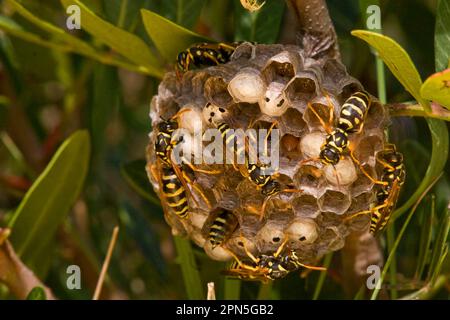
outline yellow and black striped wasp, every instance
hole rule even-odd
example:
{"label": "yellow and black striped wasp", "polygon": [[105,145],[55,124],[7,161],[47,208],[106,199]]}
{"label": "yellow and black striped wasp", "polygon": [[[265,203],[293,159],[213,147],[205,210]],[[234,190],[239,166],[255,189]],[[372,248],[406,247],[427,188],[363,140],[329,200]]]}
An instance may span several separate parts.
{"label": "yellow and black striped wasp", "polygon": [[[276,174],[268,174],[269,167],[260,163],[251,163],[249,160],[249,149],[257,145],[257,137],[249,134],[249,139],[246,139],[239,144],[236,133],[222,118],[218,119],[213,116],[216,116],[212,114],[208,121],[211,123],[220,131],[226,150],[230,150],[234,156],[233,165],[237,171],[241,172],[241,174],[254,184],[260,190],[262,195],[266,196],[260,211],[261,220],[264,216],[265,210],[268,201],[273,196],[281,192],[287,192],[292,193],[301,192],[301,190],[287,188],[283,189],[280,183],[275,178]],[[265,138],[265,144],[264,148],[267,152],[268,139],[277,122],[273,122],[270,127]],[[237,168],[235,160],[239,160],[244,159],[244,170],[242,171]],[[212,104],[208,102],[204,108],[209,108]]]}
{"label": "yellow and black striped wasp", "polygon": [[237,217],[230,211],[226,210],[221,210],[216,216],[209,228],[208,239],[212,246],[212,249],[223,244],[223,243],[227,241],[234,231],[235,231],[239,224]]}
{"label": "yellow and black striped wasp", "polygon": [[404,183],[406,175],[402,154],[397,151],[394,144],[388,144],[383,150],[377,153],[377,160],[383,167],[378,189],[376,195],[376,206],[369,210],[362,211],[352,215],[345,219],[350,219],[357,216],[365,214],[371,214],[370,232],[375,235],[383,231],[388,222],[395,207],[401,190],[401,188]]}
{"label": "yellow and black striped wasp", "polygon": [[230,251],[235,260],[231,265],[229,269],[222,271],[223,274],[232,277],[244,280],[255,281],[260,281],[267,284],[269,281],[283,278],[291,272],[297,271],[302,267],[312,270],[326,271],[326,268],[306,265],[302,263],[294,250],[288,249],[287,254],[282,254],[284,248],[288,241],[287,238],[279,247],[276,252],[270,255],[262,254],[256,257],[247,249],[244,241],[244,249],[250,261],[246,262],[241,261],[235,254]]}
{"label": "yellow and black striped wasp", "polygon": [[196,44],[179,53],[177,57],[177,72],[182,73],[187,72],[193,66],[199,68],[209,66],[213,66],[229,62],[232,55],[241,42],[234,42],[232,43],[204,43]]}
{"label": "yellow and black striped wasp", "polygon": [[[319,158],[325,164],[335,165],[338,163],[349,146],[349,139],[348,135],[351,133],[358,133],[362,131],[365,119],[371,103],[371,97],[366,91],[359,91],[352,94],[343,104],[338,118],[336,127],[332,130],[330,130],[330,126],[324,123],[323,119],[312,106],[310,102],[307,107],[312,111],[322,124],[322,125],[328,132],[325,143],[321,147]],[[327,93],[325,94],[329,105],[329,119],[330,123],[334,123],[334,107]],[[350,151],[352,159],[356,159]]]}
{"label": "yellow and black striped wasp", "polygon": [[151,166],[150,171],[155,180],[159,182],[162,194],[164,197],[167,205],[180,219],[184,219],[188,217],[188,209],[189,205],[187,197],[188,192],[195,203],[197,201],[190,192],[189,185],[196,190],[203,200],[209,207],[211,206],[208,199],[193,180],[194,171],[206,173],[216,173],[218,172],[198,169],[188,162],[182,160],[181,163],[175,163],[172,159],[172,151],[175,146],[181,142],[181,137],[174,138],[174,134],[179,126],[177,120],[182,113],[188,111],[188,108],[180,111],[168,120],[162,119],[163,121],[158,124],[158,130],[155,141],[154,148],[156,158],[156,164]]}

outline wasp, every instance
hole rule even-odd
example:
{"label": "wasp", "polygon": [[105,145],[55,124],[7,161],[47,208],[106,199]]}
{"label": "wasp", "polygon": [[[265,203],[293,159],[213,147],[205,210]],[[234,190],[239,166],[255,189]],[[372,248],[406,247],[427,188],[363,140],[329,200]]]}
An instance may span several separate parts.
{"label": "wasp", "polygon": [[[385,182],[375,179],[366,171],[360,162],[355,156],[349,142],[349,134],[354,133],[360,133],[363,128],[365,119],[371,104],[371,97],[366,91],[357,91],[350,96],[344,103],[340,111],[336,126],[332,131],[322,118],[312,106],[309,102],[308,107],[315,115],[328,133],[325,142],[320,148],[319,159],[323,164],[335,166],[343,157],[344,152],[348,150],[351,158],[359,167],[363,174],[367,177],[374,183],[384,185]],[[325,93],[329,106],[329,122],[334,123],[334,108],[329,96]],[[308,162],[315,159],[307,159],[302,162]]]}
{"label": "wasp", "polygon": [[352,215],[346,219],[365,214],[371,214],[370,232],[375,235],[384,230],[385,227],[389,221],[392,213],[396,205],[400,192],[405,180],[406,174],[402,154],[396,150],[395,144],[388,144],[385,149],[377,153],[377,160],[383,167],[380,180],[382,180],[376,194],[377,201],[375,207],[369,210],[362,211]]}
{"label": "wasp", "polygon": [[[358,133],[362,131],[365,118],[370,107],[371,99],[368,93],[364,91],[359,91],[354,93],[346,100],[341,108],[336,128],[329,133],[323,146],[322,144],[319,159],[325,164],[336,165],[342,157],[342,155],[349,146],[349,134],[356,132]],[[314,109],[309,102],[308,106],[325,128],[329,131],[329,126],[325,124],[319,114]],[[329,118],[331,123],[333,122],[334,114],[333,106],[328,95],[326,95],[329,102],[330,114]]]}
{"label": "wasp", "polygon": [[163,196],[166,200],[168,207],[172,209],[175,214],[182,219],[188,218],[188,201],[186,193],[189,192],[188,183],[199,193],[207,205],[210,206],[209,200],[193,181],[194,171],[206,173],[218,173],[215,171],[211,171],[198,169],[188,162],[182,160],[180,164],[175,163],[171,158],[173,148],[182,141],[181,137],[174,140],[174,134],[179,127],[177,119],[184,112],[190,109],[185,109],[180,111],[168,120],[162,119],[163,121],[158,124],[158,130],[155,141],[154,148],[157,159],[157,165],[151,167],[150,171],[155,179],[160,183]]}
{"label": "wasp", "polygon": [[244,249],[250,261],[246,262],[241,261],[234,253],[230,252],[233,256],[235,260],[228,270],[221,272],[226,275],[244,280],[252,280],[267,283],[272,280],[280,279],[292,272],[296,271],[302,267],[313,270],[326,271],[326,268],[306,265],[302,263],[294,250],[288,249],[287,254],[282,254],[288,239],[286,239],[279,247],[275,253],[267,255],[266,254],[262,254],[256,257],[247,249],[244,241]]}
{"label": "wasp", "polygon": [[231,212],[226,210],[222,210],[222,211],[218,213],[211,226],[209,229],[208,238],[211,244],[213,249],[218,246],[222,245],[231,235],[236,229],[239,223],[237,217]]}
{"label": "wasp", "polygon": [[196,44],[190,47],[184,51],[180,52],[177,57],[177,68],[178,72],[183,73],[188,71],[193,66],[200,68],[206,66],[212,66],[226,63],[230,61],[231,56],[234,52],[237,47],[242,42],[235,42],[231,43],[219,43],[215,44],[211,43],[204,43]]}
{"label": "wasp", "polygon": [[[265,209],[268,202],[272,197],[282,192],[288,192],[290,193],[301,192],[301,190],[287,188],[283,189],[280,183],[276,179],[277,173],[273,174],[268,174],[269,169],[268,166],[258,163],[250,163],[248,152],[251,146],[246,147],[246,143],[256,145],[257,141],[256,137],[250,134],[249,141],[247,141],[243,144],[236,146],[236,159],[245,159],[245,172],[242,174],[259,189],[262,195],[266,196],[260,211],[261,220],[264,217]],[[232,132],[230,127],[225,123],[219,123],[218,128],[221,132],[226,148],[234,150],[236,135]],[[275,126],[277,122],[273,122],[270,127],[265,138],[265,151],[267,155],[268,137]]]}

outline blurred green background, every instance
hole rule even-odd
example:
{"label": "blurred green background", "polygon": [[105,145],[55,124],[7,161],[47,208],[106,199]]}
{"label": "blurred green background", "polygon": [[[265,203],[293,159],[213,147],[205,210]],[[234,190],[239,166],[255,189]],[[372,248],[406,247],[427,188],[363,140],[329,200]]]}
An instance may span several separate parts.
{"label": "blurred green background", "polygon": [[[109,270],[102,297],[108,299],[179,299],[191,297],[185,287],[174,243],[160,207],[152,194],[143,169],[146,146],[150,130],[149,105],[160,80],[155,73],[131,71],[134,57],[110,48],[110,44],[83,27],[83,13],[81,17],[81,30],[68,31],[65,26],[67,16],[65,8],[58,0],[35,1],[23,0],[21,4],[33,15],[80,39],[101,54],[101,59],[73,52],[76,45],[57,33],[47,30],[8,1],[1,1],[0,42],[0,226],[12,225],[24,232],[10,239],[15,247],[23,247],[20,256],[54,292],[60,299],[91,299],[114,225],[119,225],[121,229]],[[161,61],[158,71],[173,70],[173,61],[166,61],[160,56],[142,21],[140,9],[147,9],[211,39],[227,41],[246,40],[267,43],[295,41],[293,23],[283,0],[269,0],[257,15],[245,11],[237,0],[83,0],[84,5],[102,19],[139,37],[149,48],[156,61]],[[311,299],[319,289],[321,299],[354,298],[354,289],[347,286],[340,253],[329,256],[330,268],[321,288],[317,286],[320,273],[312,273],[305,280],[294,274],[269,286],[225,280],[219,273],[226,264],[211,261],[199,248],[184,248],[188,258],[194,256],[201,276],[200,293],[206,293],[206,282],[215,281],[218,298],[256,298]],[[439,231],[443,221],[447,221],[446,208],[450,199],[449,168],[447,163],[444,175],[418,208],[395,254],[395,268],[389,281],[411,284],[410,290],[382,294],[384,298],[400,296],[419,290],[426,284],[426,273],[432,263],[432,257],[418,254],[425,245],[425,253],[436,244],[446,243],[447,231]],[[394,38],[410,55],[423,79],[435,72],[434,36],[437,0],[380,0],[384,34]],[[343,60],[350,74],[357,78],[375,96],[378,91],[375,58],[366,43],[350,35],[351,30],[365,28],[364,6],[375,1],[329,0],[327,4],[337,32]],[[424,118],[394,118],[389,137],[404,154],[408,177],[400,204],[414,192],[424,176],[431,154],[431,137]],[[41,203],[28,208],[23,203],[24,196],[63,141],[80,128],[88,131],[91,144],[90,155],[81,146],[66,157],[55,177],[41,192]],[[403,102],[413,100],[391,73],[386,69],[387,102]],[[69,290],[66,286],[66,267],[73,264],[80,265],[82,272],[82,290]],[[43,206],[54,193],[53,203],[59,209],[49,210],[43,220],[39,218],[39,205]],[[87,172],[82,188],[71,187],[80,177],[77,170],[71,173],[63,172],[70,166]],[[444,284],[433,298],[449,299],[450,287],[445,277]],[[450,275],[450,264],[446,258],[439,273],[445,276]],[[405,220],[404,214],[391,230],[393,239]],[[125,68],[98,61],[126,62]],[[46,234],[55,225],[55,241]],[[3,285],[2,298],[12,297]],[[75,196],[74,205],[64,208],[72,202],[70,192]],[[423,259],[423,273],[416,274]],[[22,217],[13,216],[19,206]],[[430,239],[420,233],[430,230]],[[382,236],[381,244],[386,250],[386,241]],[[177,246],[188,246],[185,241]]]}

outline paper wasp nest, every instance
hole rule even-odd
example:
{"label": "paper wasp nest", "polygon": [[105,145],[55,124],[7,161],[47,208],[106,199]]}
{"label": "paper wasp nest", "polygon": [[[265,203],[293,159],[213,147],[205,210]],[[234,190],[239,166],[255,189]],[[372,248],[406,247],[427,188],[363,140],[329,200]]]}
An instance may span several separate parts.
{"label": "paper wasp nest", "polygon": [[[325,126],[330,125],[329,104],[333,104],[335,120],[344,101],[355,91],[363,89],[359,82],[347,74],[344,65],[333,59],[306,57],[302,48],[291,45],[254,45],[245,42],[237,48],[229,63],[186,72],[181,79],[172,72],[167,73],[160,85],[158,93],[152,100],[150,113],[153,129],[147,151],[148,168],[156,163],[154,145],[158,123],[173,116],[181,109],[188,108],[201,117],[189,117],[192,121],[203,122],[203,129],[212,127],[204,116],[204,107],[208,102],[226,111],[224,121],[232,128],[246,129],[250,124],[257,128],[268,128],[274,121],[280,132],[280,161],[279,174],[275,179],[285,186],[291,186],[302,191],[294,193],[279,193],[268,200],[264,217],[260,220],[254,209],[261,207],[265,198],[258,187],[230,165],[199,165],[203,169],[222,170],[218,175],[195,172],[194,182],[198,188],[188,187],[196,202],[189,196],[189,217],[183,221],[168,209],[165,216],[174,233],[188,236],[211,257],[218,260],[230,260],[231,256],[223,247],[233,252],[239,257],[245,258],[244,245],[254,254],[272,254],[287,237],[289,247],[295,249],[302,262],[311,264],[328,252],[341,249],[348,234],[368,227],[369,219],[366,215],[344,222],[344,218],[354,213],[368,209],[375,198],[374,186],[345,151],[343,159],[334,167],[324,165],[318,160],[320,148],[324,142],[327,132]],[[379,171],[375,159],[376,153],[383,148],[385,141],[383,132],[388,123],[388,116],[381,104],[375,98],[371,105],[361,133],[350,134],[349,141],[356,157],[369,174],[375,177]],[[232,212],[240,223],[229,239],[221,246],[212,248],[208,240],[208,228],[217,213],[224,209]],[[148,174],[155,190],[163,201],[158,180]],[[212,206],[207,206],[197,191],[202,191]],[[179,121],[180,126],[189,126],[189,120]],[[321,122],[308,106],[308,102],[321,118]]]}

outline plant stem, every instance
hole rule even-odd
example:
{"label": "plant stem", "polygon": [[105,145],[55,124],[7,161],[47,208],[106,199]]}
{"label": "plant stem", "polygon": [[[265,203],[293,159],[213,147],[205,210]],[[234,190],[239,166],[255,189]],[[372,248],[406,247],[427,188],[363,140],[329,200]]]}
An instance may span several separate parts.
{"label": "plant stem", "polygon": [[396,104],[391,104],[385,105],[389,108],[389,112],[392,117],[404,116],[408,116],[423,117],[432,118],[446,121],[450,121],[450,112],[442,107],[433,103],[431,106],[431,112],[426,112],[421,105],[417,104],[412,104],[398,103]]}
{"label": "plant stem", "polygon": [[[321,272],[319,276],[315,290],[313,296],[313,300],[317,300],[319,296],[323,286],[325,280],[327,275],[327,272]],[[328,269],[331,263],[333,255],[333,251],[325,256],[324,263],[324,267]]]}
{"label": "plant stem", "polygon": [[424,197],[428,192],[440,178],[442,176],[442,172],[427,188],[420,196],[411,210],[404,223],[400,231],[390,252],[387,260],[382,272],[381,276],[376,283],[376,287],[372,293],[371,300],[375,300],[378,296],[380,289],[381,291],[381,286],[386,276],[387,272],[394,257],[399,244],[408,225],[418,206]]}

